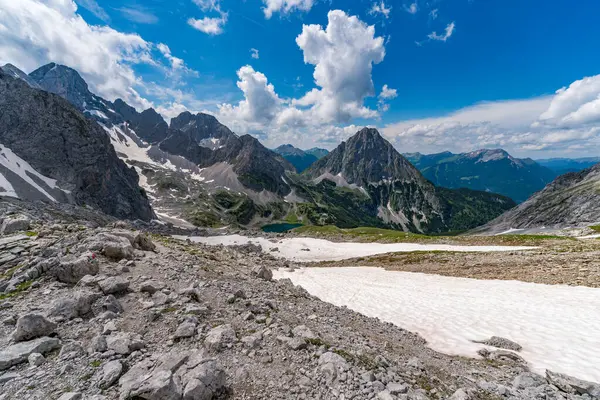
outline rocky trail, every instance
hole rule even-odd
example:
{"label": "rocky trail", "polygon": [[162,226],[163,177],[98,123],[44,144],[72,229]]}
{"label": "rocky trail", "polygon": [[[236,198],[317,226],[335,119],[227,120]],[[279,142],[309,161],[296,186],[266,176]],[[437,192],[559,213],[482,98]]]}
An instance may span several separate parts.
{"label": "rocky trail", "polygon": [[420,336],[375,319],[323,302],[286,280],[273,281],[272,270],[299,266],[263,253],[256,246],[210,247],[136,229],[142,227],[148,231],[165,230],[165,226],[131,224],[98,215],[85,215],[58,205],[24,205],[18,202],[1,202],[0,253],[0,399],[100,400],[105,399],[191,400],[218,399],[482,399],[600,399],[599,385],[550,372],[543,376],[532,373],[519,355],[519,345],[496,337],[482,345],[481,359],[455,357],[434,352]]}

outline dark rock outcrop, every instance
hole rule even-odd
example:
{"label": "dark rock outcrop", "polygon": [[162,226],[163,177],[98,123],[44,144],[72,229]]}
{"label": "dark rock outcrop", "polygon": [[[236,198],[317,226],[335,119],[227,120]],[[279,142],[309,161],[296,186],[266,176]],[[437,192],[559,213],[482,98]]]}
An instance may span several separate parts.
{"label": "dark rock outcrop", "polygon": [[37,69],[29,74],[30,78],[36,82],[43,90],[56,94],[67,100],[72,104],[80,111],[103,123],[118,123],[122,122],[122,117],[113,111],[111,103],[94,94],[89,90],[88,85],[76,70],[66,66],[54,63],[50,63]]}
{"label": "dark rock outcrop", "polygon": [[18,68],[12,64],[8,63],[3,66],[0,69],[7,74],[24,81],[31,87],[35,89],[41,89],[40,85],[28,75]]}
{"label": "dark rock outcrop", "polygon": [[154,144],[158,143],[166,138],[168,134],[168,125],[161,116],[152,108],[145,110],[141,113],[138,113],[135,108],[131,107],[121,99],[118,99],[113,103],[115,111],[121,115],[124,120],[128,123],[129,128],[133,129],[138,136],[149,143]]}
{"label": "dark rock outcrop", "polygon": [[[94,121],[86,118],[67,101],[51,93],[33,89],[23,81],[14,78],[0,71],[0,142],[16,155],[31,165],[39,174],[57,181],[55,191],[63,193],[64,198],[55,196],[56,201],[69,201],[94,207],[119,218],[150,220],[154,216],[145,193],[138,185],[138,177],[135,171],[127,167],[117,156],[104,130]],[[25,180],[13,171],[14,187],[20,198],[28,199],[30,194],[36,192],[35,185],[27,184]],[[41,187],[49,186],[39,178],[29,176]],[[3,168],[7,174],[11,169]]]}

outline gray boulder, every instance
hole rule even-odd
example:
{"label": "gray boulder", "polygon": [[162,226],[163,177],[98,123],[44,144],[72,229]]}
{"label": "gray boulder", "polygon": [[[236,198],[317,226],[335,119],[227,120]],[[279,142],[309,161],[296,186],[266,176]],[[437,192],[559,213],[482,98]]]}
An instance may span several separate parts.
{"label": "gray boulder", "polygon": [[301,326],[296,326],[292,331],[292,332],[295,338],[296,337],[303,339],[309,339],[309,340],[318,338],[318,336],[313,333],[308,327],[304,325],[299,325]]}
{"label": "gray boulder", "polygon": [[262,279],[269,281],[273,279],[273,275],[272,271],[268,268],[264,266],[260,265],[259,265],[255,267],[254,267],[252,271],[253,274],[259,278]]}
{"label": "gray boulder", "polygon": [[190,321],[186,321],[179,325],[174,334],[174,338],[177,339],[187,338],[192,337],[195,333],[196,328],[196,324]]}
{"label": "gray boulder", "polygon": [[175,400],[210,400],[220,395],[225,387],[225,372],[215,360],[205,357],[202,351],[194,353],[185,352],[181,353],[173,352],[158,357],[156,362],[152,363],[146,360],[135,365],[119,380],[121,400],[137,398],[146,399]]}
{"label": "gray boulder", "polygon": [[60,347],[60,340],[55,338],[46,337],[42,337],[29,341],[16,343],[0,351],[0,371],[5,370],[15,365],[28,361],[28,357],[33,353],[45,354],[59,347]]}
{"label": "gray boulder", "polygon": [[522,346],[515,342],[508,339],[496,336],[492,336],[492,337],[486,340],[482,341],[475,341],[475,343],[479,343],[494,347],[499,348],[516,351],[522,350]]}
{"label": "gray boulder", "polygon": [[101,252],[108,258],[118,261],[122,259],[133,259],[135,255],[133,247],[129,237],[121,236],[116,234],[100,233],[95,236],[85,241],[82,245],[88,250]]}
{"label": "gray boulder", "polygon": [[153,243],[148,234],[140,232],[137,232],[134,237],[133,242],[134,247],[141,250],[148,251],[155,251],[157,246]]}
{"label": "gray boulder", "polygon": [[38,353],[33,353],[29,355],[28,360],[29,363],[32,367],[36,367],[42,365],[46,360],[44,356],[42,354]]}
{"label": "gray boulder", "polygon": [[226,376],[224,371],[215,360],[209,360],[204,361],[194,368],[187,371],[183,376],[183,381],[185,384],[183,392],[183,400],[211,400],[225,385]]}
{"label": "gray boulder", "polygon": [[224,324],[216,327],[210,330],[207,335],[204,342],[205,346],[211,351],[217,352],[231,344],[235,343],[236,339],[236,334],[234,330],[230,324]]}
{"label": "gray boulder", "polygon": [[68,296],[55,300],[50,309],[49,315],[55,317],[62,317],[67,319],[71,319],[84,316],[92,311],[92,305],[100,297],[100,293],[85,291],[76,291]]}
{"label": "gray boulder", "polygon": [[145,347],[145,344],[139,335],[128,332],[116,332],[106,337],[107,349],[115,352],[122,355],[128,355],[134,351],[139,350]]}
{"label": "gray boulder", "polygon": [[97,283],[98,284],[103,293],[107,295],[121,293],[126,292],[130,285],[129,281],[125,278],[120,276],[114,277],[109,277]]}
{"label": "gray boulder", "polygon": [[548,382],[559,388],[561,390],[568,393],[576,393],[582,395],[588,395],[595,399],[600,399],[600,384],[590,382],[575,378],[565,374],[557,373],[547,370],[546,375]]}
{"label": "gray boulder", "polygon": [[25,231],[30,229],[30,221],[28,218],[21,216],[14,218],[5,218],[0,227],[0,234],[6,235],[15,233],[21,231]]}
{"label": "gray boulder", "polygon": [[530,372],[524,372],[515,377],[512,384],[516,389],[524,389],[534,387],[538,387],[547,384],[547,382],[545,378],[537,374]]}
{"label": "gray boulder", "polygon": [[66,283],[78,283],[83,278],[88,275],[91,276],[98,274],[99,270],[99,264],[93,253],[88,252],[75,259],[64,261],[50,269],[50,274],[55,277],[58,281]]}
{"label": "gray boulder", "polygon": [[102,372],[102,378],[100,382],[100,387],[104,389],[111,387],[115,383],[116,383],[119,378],[123,372],[123,366],[120,360],[114,360],[108,362],[103,365]]}
{"label": "gray boulder", "polygon": [[12,337],[15,342],[20,342],[44,336],[48,336],[55,332],[56,328],[56,324],[46,319],[44,316],[36,314],[28,314],[21,317],[17,320],[16,328],[12,334]]}

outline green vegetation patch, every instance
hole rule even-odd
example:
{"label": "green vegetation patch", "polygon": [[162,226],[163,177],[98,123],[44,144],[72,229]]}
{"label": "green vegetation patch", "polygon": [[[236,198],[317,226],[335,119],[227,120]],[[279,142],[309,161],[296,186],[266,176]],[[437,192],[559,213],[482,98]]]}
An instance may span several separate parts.
{"label": "green vegetation patch", "polygon": [[309,235],[334,236],[341,236],[353,239],[358,239],[367,242],[381,241],[390,242],[412,242],[432,239],[436,237],[388,229],[369,227],[362,227],[343,229],[330,224],[324,226],[304,226],[294,229],[293,232]]}
{"label": "green vegetation patch", "polygon": [[11,298],[18,296],[29,289],[33,283],[34,281],[35,280],[31,280],[24,282],[16,286],[16,290],[12,292],[3,294],[0,294],[0,300]]}

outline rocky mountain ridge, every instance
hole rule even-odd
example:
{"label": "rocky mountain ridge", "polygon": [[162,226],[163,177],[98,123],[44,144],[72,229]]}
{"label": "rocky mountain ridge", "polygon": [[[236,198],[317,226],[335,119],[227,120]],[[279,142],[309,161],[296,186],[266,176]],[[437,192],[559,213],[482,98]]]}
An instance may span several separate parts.
{"label": "rocky mountain ridge", "polygon": [[154,215],[144,191],[139,187],[137,174],[118,158],[105,133],[95,122],[87,119],[69,103],[57,95],[30,87],[25,81],[6,74],[1,70],[0,75],[0,139],[2,155],[0,166],[3,194],[24,199],[57,202],[72,202],[93,207],[120,218],[150,220]]}
{"label": "rocky mountain ridge", "polygon": [[341,226],[370,226],[391,227],[414,232],[438,232],[469,229],[488,221],[513,205],[511,201],[500,196],[466,191],[449,191],[433,186],[375,130],[363,129],[331,153],[316,162],[300,176],[296,175],[294,167],[281,156],[266,148],[251,135],[238,136],[211,115],[184,112],[167,124],[155,110],[149,109],[141,113],[121,100],[110,102],[92,94],[78,72],[62,65],[50,64],[33,72],[31,76],[40,86],[69,100],[105,130],[119,157],[135,170],[158,215],[165,220],[182,225],[215,226],[233,224],[256,226],[274,220],[299,218],[305,222],[317,224],[331,223]]}

